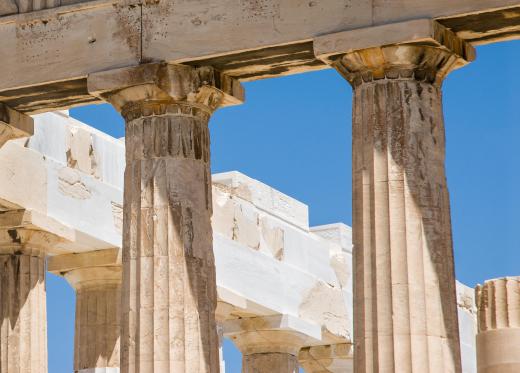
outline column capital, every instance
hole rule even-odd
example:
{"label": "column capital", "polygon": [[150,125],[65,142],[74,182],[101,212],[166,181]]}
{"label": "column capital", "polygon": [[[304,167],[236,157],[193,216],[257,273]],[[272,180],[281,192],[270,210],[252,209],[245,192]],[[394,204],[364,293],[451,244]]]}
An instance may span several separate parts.
{"label": "column capital", "polygon": [[434,84],[439,86],[448,73],[467,64],[476,58],[476,53],[473,47],[454,33],[435,21],[428,19],[410,21],[348,31],[321,36],[314,40],[314,49],[317,57],[333,67],[355,88],[363,83],[387,79],[411,79]]}
{"label": "column capital", "polygon": [[50,257],[48,261],[48,271],[54,274],[65,277],[71,286],[77,290],[101,286],[104,287],[112,285],[121,286],[122,278],[121,253],[118,248],[109,249],[82,253],[61,255]]}
{"label": "column capital", "polygon": [[475,289],[476,301],[478,312],[478,332],[481,333],[491,330],[513,328],[520,328],[520,277],[505,277],[496,279],[488,280],[482,285],[477,285]]}
{"label": "column capital", "polygon": [[211,67],[195,67],[184,65],[161,63],[151,63],[90,74],[87,79],[87,84],[89,93],[110,103],[129,120],[133,118],[132,114],[137,108],[140,113],[150,114],[165,114],[160,111],[172,112],[164,107],[173,104],[187,104],[210,114],[219,107],[241,104],[244,100],[244,91],[242,85],[235,79],[223,74]]}
{"label": "column capital", "polygon": [[9,253],[18,252],[35,256],[62,252],[59,246],[75,240],[75,232],[70,228],[65,226],[53,219],[31,210],[20,209],[7,211],[0,214],[0,253]]}
{"label": "column capital", "polygon": [[329,345],[311,346],[305,347],[300,350],[298,357],[299,363],[307,373],[344,373],[353,371],[353,357],[352,344],[348,343],[341,343],[339,344]]}
{"label": "column capital", "polygon": [[292,320],[286,316],[282,315],[273,316],[255,317],[232,320],[228,320],[223,323],[224,335],[231,338],[241,352],[245,355],[264,353],[286,353],[297,356],[299,351],[303,346],[320,341],[320,331],[315,331],[307,325],[296,325],[298,320]]}
{"label": "column capital", "polygon": [[32,117],[17,111],[2,103],[0,103],[0,147],[9,140],[32,136],[34,133],[34,122]]}

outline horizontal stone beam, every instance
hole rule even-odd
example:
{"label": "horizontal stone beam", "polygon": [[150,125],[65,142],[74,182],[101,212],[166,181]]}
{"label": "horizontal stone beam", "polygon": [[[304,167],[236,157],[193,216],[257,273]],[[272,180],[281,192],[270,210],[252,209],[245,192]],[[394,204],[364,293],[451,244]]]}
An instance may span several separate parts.
{"label": "horizontal stone beam", "polygon": [[4,104],[0,103],[0,147],[6,142],[13,139],[32,136],[34,132],[34,125],[33,120],[31,117],[14,110]]}
{"label": "horizontal stone beam", "polygon": [[96,0],[26,13],[0,17],[0,60],[3,64],[0,79],[0,101],[20,111],[33,113],[99,102],[87,91],[86,76],[91,73],[156,61],[193,64],[198,66],[209,65],[230,76],[242,80],[252,80],[293,73],[303,72],[328,67],[314,56],[312,39],[322,35],[421,18],[435,19],[461,37],[473,43],[492,42],[517,37],[520,32],[520,0],[436,0],[350,0],[321,2],[317,0],[301,2],[286,0],[241,1],[231,0],[187,2],[156,1],[152,2],[104,0]]}

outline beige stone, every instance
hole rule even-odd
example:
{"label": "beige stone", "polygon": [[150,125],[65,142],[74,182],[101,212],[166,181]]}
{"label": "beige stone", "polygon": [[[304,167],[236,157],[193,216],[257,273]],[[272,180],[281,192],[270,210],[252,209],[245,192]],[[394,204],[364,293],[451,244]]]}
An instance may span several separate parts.
{"label": "beige stone", "polygon": [[486,281],[482,286],[477,286],[476,291],[478,314],[477,357],[478,373],[515,373],[520,371],[520,277],[509,277]]}
{"label": "beige stone", "polygon": [[306,336],[298,332],[271,328],[269,320],[264,318],[252,318],[239,320],[241,330],[235,333],[228,331],[228,335],[243,354],[242,367],[242,373],[299,373],[299,366],[297,357],[299,349],[305,344]]}
{"label": "beige stone", "polygon": [[[445,144],[441,94],[442,80],[450,71],[467,63],[475,56],[472,48],[448,30],[434,24],[431,29],[426,27],[428,38],[408,44],[393,44],[374,47],[369,40],[365,49],[355,49],[342,55],[346,43],[335,42],[339,47],[336,54],[327,48],[327,59],[354,87],[353,119],[353,187],[354,301],[355,369],[356,373],[387,372],[461,372],[460,350],[448,190],[446,184],[444,150]],[[344,32],[340,37],[349,40],[360,34],[353,30],[353,36]]]}
{"label": "beige stone", "polygon": [[61,239],[50,233],[19,226],[0,227],[0,317],[1,321],[0,332],[0,373],[47,373],[47,329],[45,275],[45,256],[47,251]]}
{"label": "beige stone", "polygon": [[64,276],[76,291],[76,309],[74,355],[74,372],[93,372],[104,369],[118,369],[120,365],[120,317],[122,269],[118,249],[79,254],[68,254],[53,257],[49,259],[48,270],[53,273]]}
{"label": "beige stone", "polygon": [[243,356],[242,373],[299,373],[298,362],[296,356],[291,354],[274,352],[270,353],[255,353]]}
{"label": "beige stone", "polygon": [[9,254],[4,250],[0,256],[0,315],[2,320],[0,330],[0,373],[47,373],[47,342],[45,274],[45,256],[34,251],[25,252],[14,249]]}
{"label": "beige stone", "polygon": [[209,67],[199,68],[178,65],[148,64],[133,68],[127,68],[95,74],[88,77],[88,86],[91,93],[110,102],[122,113],[126,121],[126,157],[123,241],[123,272],[121,369],[123,373],[180,371],[178,372],[211,373],[219,371],[219,345],[215,320],[215,311],[217,299],[211,223],[212,205],[208,123],[211,113],[220,106],[240,103],[244,97],[240,84]]}
{"label": "beige stone", "polygon": [[16,111],[8,107],[7,105],[0,103],[0,147],[7,141],[9,140],[31,136],[34,132],[34,125],[33,120],[31,117]]}
{"label": "beige stone", "polygon": [[352,345],[347,343],[333,345],[315,346],[306,347],[301,349],[298,356],[299,362],[305,373],[351,373],[353,370],[352,349]]}
{"label": "beige stone", "polygon": [[165,61],[169,63],[186,63],[195,66],[210,65],[240,80],[254,80],[327,68],[313,53],[313,38],[348,30],[360,29],[419,19],[435,19],[464,39],[474,43],[487,43],[518,38],[520,31],[518,0],[368,0],[316,1],[262,0],[236,2],[232,0],[200,0],[196,2],[87,0],[1,0],[0,5],[0,58],[3,68],[0,78],[0,100],[19,111],[33,113],[97,102],[97,98],[87,93],[85,77],[89,74],[125,66],[135,66],[147,61]]}

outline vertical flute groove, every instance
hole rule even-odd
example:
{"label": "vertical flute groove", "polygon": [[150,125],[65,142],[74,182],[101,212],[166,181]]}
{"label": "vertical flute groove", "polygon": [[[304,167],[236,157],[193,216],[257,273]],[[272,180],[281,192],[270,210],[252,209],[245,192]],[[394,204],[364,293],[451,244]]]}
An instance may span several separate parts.
{"label": "vertical flute groove", "polygon": [[[354,170],[354,222],[363,226],[354,228],[354,243],[356,259],[356,290],[363,293],[356,296],[356,324],[355,331],[357,347],[355,356],[357,372],[460,372],[458,329],[453,266],[448,262],[452,260],[451,230],[446,182],[444,172],[444,152],[443,123],[440,111],[440,90],[430,84],[405,79],[365,83],[355,88],[353,132]],[[362,104],[365,110],[356,108]]]}
{"label": "vertical flute groove", "polygon": [[0,307],[1,317],[0,340],[0,373],[47,373],[46,303],[45,284],[45,260],[43,256],[20,253],[0,255]]}
{"label": "vertical flute groove", "polygon": [[[214,319],[216,303],[214,261],[212,249],[211,216],[211,201],[208,195],[209,156],[208,115],[183,108],[176,110],[176,103],[153,110],[154,115],[137,118],[127,121],[127,165],[125,189],[125,201],[131,212],[126,214],[123,263],[126,282],[130,278],[137,278],[125,291],[123,334],[124,350],[129,357],[127,361],[123,361],[124,372],[157,372],[180,371],[203,373],[218,372],[218,356],[213,351],[218,351],[218,341]],[[176,115],[156,115],[163,109]],[[134,291],[137,295],[136,299],[131,298]]]}

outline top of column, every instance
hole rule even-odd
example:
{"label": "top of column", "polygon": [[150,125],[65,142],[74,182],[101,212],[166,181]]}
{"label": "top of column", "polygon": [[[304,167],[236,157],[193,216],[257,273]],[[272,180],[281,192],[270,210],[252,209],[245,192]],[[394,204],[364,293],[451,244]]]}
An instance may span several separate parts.
{"label": "top of column", "polygon": [[322,36],[314,39],[314,50],[317,57],[335,68],[355,87],[363,83],[386,79],[411,79],[427,82],[440,86],[446,75],[451,71],[461,67],[474,60],[476,56],[475,50],[470,44],[456,36],[453,32],[429,18],[410,21],[342,32]]}
{"label": "top of column", "polygon": [[476,300],[478,311],[478,326],[479,332],[484,332],[490,330],[506,328],[520,328],[520,277],[505,277],[497,279],[488,280],[482,285],[476,286]]}
{"label": "top of column", "polygon": [[223,74],[211,67],[194,67],[186,65],[159,63],[149,63],[141,65],[100,72],[89,75],[87,81],[89,93],[110,103],[125,116],[136,103],[143,102],[166,103],[164,104],[184,102],[188,103],[210,113],[219,107],[241,104],[244,100],[244,91],[242,85],[235,79]]}

